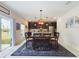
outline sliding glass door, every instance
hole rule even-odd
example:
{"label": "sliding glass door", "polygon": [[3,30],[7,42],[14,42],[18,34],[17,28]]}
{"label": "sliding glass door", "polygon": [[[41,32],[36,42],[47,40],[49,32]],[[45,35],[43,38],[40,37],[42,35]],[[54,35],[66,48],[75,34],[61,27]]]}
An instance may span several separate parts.
{"label": "sliding glass door", "polygon": [[9,19],[5,18],[1,18],[1,49],[4,49],[10,46],[11,42],[11,28],[10,24],[11,24]]}

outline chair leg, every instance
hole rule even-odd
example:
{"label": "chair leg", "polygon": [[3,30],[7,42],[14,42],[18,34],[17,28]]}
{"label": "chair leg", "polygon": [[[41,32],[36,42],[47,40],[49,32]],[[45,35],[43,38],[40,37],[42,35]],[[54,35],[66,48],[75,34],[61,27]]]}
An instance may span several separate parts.
{"label": "chair leg", "polygon": [[58,50],[59,46],[57,41],[56,46],[57,51]]}
{"label": "chair leg", "polygon": [[27,49],[27,44],[28,40],[26,40],[26,47]]}
{"label": "chair leg", "polygon": [[26,42],[26,49],[27,47],[27,40]]}
{"label": "chair leg", "polygon": [[55,49],[58,49],[58,43],[59,42],[55,41]]}

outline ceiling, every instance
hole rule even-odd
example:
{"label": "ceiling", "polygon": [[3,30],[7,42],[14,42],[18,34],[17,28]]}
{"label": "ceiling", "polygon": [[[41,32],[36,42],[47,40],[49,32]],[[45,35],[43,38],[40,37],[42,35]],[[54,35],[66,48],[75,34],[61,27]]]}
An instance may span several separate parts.
{"label": "ceiling", "polygon": [[35,20],[35,18],[39,18],[40,14],[40,10],[42,9],[43,11],[43,15],[44,17],[53,18],[51,17],[55,18],[59,16],[62,16],[63,15],[70,10],[76,5],[79,4],[79,2],[75,1],[77,2],[73,1],[72,2],[68,1],[4,1],[3,3],[5,4],[11,9],[21,16],[26,19],[27,18],[31,20]]}

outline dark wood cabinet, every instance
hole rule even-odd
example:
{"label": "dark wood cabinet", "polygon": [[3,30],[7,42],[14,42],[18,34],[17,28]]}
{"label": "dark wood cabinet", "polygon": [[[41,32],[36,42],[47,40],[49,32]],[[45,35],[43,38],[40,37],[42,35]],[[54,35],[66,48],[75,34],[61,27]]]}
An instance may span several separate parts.
{"label": "dark wood cabinet", "polygon": [[40,27],[44,29],[48,29],[50,25],[51,26],[54,26],[55,30],[57,27],[57,22],[46,22],[42,25],[40,25],[36,22],[29,22],[28,24],[28,28],[31,29],[39,29]]}

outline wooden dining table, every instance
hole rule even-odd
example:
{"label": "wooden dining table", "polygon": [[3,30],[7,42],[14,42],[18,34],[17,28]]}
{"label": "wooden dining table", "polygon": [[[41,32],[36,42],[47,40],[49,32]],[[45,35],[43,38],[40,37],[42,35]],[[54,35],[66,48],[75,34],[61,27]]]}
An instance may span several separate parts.
{"label": "wooden dining table", "polygon": [[[54,36],[31,36],[26,38],[32,38],[32,46],[34,50],[39,47],[48,46],[50,46],[52,40],[51,39],[51,38],[55,38],[53,39],[56,40],[56,37]],[[27,39],[26,40],[27,42]],[[26,45],[27,47],[27,44]]]}

